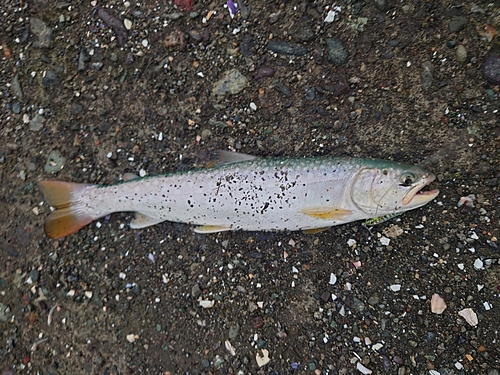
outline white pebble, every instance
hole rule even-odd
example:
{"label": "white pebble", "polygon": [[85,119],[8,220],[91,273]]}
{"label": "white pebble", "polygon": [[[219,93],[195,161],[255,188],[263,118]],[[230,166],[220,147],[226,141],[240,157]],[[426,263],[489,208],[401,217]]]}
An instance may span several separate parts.
{"label": "white pebble", "polygon": [[357,362],[356,366],[357,370],[364,374],[372,374],[372,370],[369,369],[363,365],[359,362]]}
{"label": "white pebble", "polygon": [[201,300],[200,299],[199,304],[202,308],[212,308],[214,306],[215,302],[214,300]]}
{"label": "white pebble", "polygon": [[162,141],[163,139],[163,134],[161,131],[158,136],[158,141]]}
{"label": "white pebble", "polygon": [[252,110],[256,111],[257,109],[257,107],[255,103],[253,102],[252,101],[249,105]]}
{"label": "white pebble", "polygon": [[144,169],[140,169],[139,174],[140,177],[145,177],[147,173],[146,172]]}
{"label": "white pebble", "polygon": [[331,273],[330,276],[329,284],[331,285],[335,285],[337,281],[337,278],[335,274]]}
{"label": "white pebble", "polygon": [[390,239],[384,236],[380,238],[380,243],[384,246],[388,246],[390,242]]}
{"label": "white pebble", "polygon": [[126,337],[127,341],[130,341],[128,342],[133,343],[135,340],[135,335],[133,334],[128,334]]}
{"label": "white pebble", "polygon": [[132,27],[132,21],[126,18],[124,20],[124,25],[127,30],[130,30]]}
{"label": "white pebble", "polygon": [[147,47],[148,45],[148,40],[147,39],[143,39],[141,43],[142,43],[143,47]]}
{"label": "white pebble", "polygon": [[119,273],[119,278],[123,280],[126,278],[126,274],[122,272]]}
{"label": "white pebble", "polygon": [[480,270],[482,269],[484,265],[483,260],[482,262],[479,258],[474,261],[474,267],[476,270]]}
{"label": "white pebble", "polygon": [[401,290],[401,285],[399,284],[394,284],[390,286],[390,289],[395,292],[397,292]]}

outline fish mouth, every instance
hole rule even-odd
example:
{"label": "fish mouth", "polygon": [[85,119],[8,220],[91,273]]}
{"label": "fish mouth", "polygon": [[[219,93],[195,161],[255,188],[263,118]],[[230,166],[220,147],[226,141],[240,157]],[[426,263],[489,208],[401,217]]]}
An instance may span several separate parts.
{"label": "fish mouth", "polygon": [[403,198],[402,202],[403,206],[411,205],[411,207],[416,207],[424,205],[432,200],[437,197],[439,193],[439,189],[429,190],[422,190],[427,186],[432,183],[435,179],[435,175],[431,174],[423,177],[421,183],[416,185],[410,189],[407,193]]}

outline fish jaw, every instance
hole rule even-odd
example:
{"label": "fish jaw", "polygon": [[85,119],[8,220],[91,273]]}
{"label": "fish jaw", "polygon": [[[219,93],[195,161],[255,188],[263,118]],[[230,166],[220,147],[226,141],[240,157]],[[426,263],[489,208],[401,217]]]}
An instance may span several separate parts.
{"label": "fish jaw", "polygon": [[430,174],[423,177],[421,183],[417,184],[409,190],[402,200],[402,204],[406,209],[410,209],[420,207],[426,204],[436,198],[439,193],[438,189],[427,191],[421,190],[426,186],[432,183],[435,179],[435,175]]}

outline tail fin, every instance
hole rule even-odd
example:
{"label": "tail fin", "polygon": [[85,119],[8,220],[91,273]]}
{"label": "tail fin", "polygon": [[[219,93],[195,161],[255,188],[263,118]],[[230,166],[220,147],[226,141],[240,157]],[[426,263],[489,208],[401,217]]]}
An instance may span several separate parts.
{"label": "tail fin", "polygon": [[87,187],[93,185],[87,184],[81,184],[58,181],[40,181],[39,184],[45,199],[49,205],[56,209],[45,219],[45,232],[51,238],[60,238],[76,232],[84,226],[88,224],[96,218],[85,213],[79,201],[79,197],[82,191]]}

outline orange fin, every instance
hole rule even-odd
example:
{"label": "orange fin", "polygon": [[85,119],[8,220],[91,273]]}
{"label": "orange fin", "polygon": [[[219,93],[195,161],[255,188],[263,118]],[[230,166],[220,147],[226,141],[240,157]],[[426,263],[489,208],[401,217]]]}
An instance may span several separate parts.
{"label": "orange fin", "polygon": [[332,227],[322,227],[318,228],[315,228],[303,230],[303,233],[306,234],[315,234],[327,230]]}
{"label": "orange fin", "polygon": [[156,219],[136,211],[136,215],[134,219],[129,224],[130,228],[135,229],[139,229],[151,226],[160,223],[164,221],[163,219]]}
{"label": "orange fin", "polygon": [[206,234],[232,230],[230,226],[214,225],[202,225],[204,226],[199,226],[194,229],[194,233]]}
{"label": "orange fin", "polygon": [[302,210],[302,213],[315,218],[329,220],[341,220],[343,219],[352,213],[352,211],[343,209],[331,208],[314,208],[310,209],[306,209]]}
{"label": "orange fin", "polygon": [[97,219],[85,213],[79,203],[78,197],[85,188],[92,185],[86,184],[81,184],[58,181],[40,181],[39,185],[47,203],[55,209],[45,220],[45,232],[51,238],[60,238],[76,232],[84,226]]}

